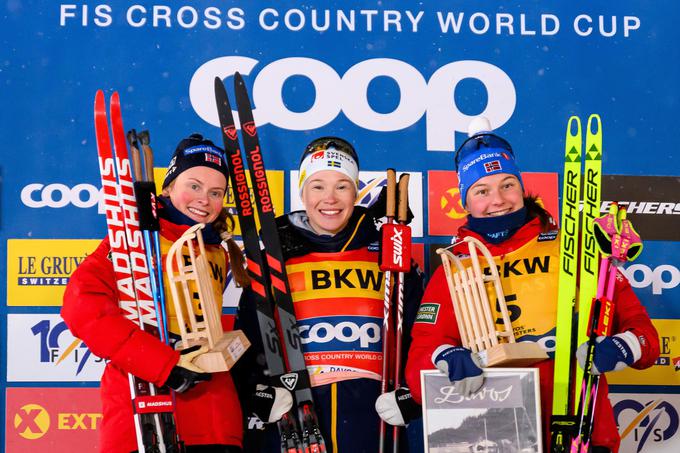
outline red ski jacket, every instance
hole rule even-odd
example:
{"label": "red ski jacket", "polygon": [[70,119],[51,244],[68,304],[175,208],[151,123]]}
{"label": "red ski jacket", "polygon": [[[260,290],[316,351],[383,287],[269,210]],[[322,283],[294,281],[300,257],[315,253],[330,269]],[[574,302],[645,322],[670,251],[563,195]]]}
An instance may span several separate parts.
{"label": "red ski jacket", "polygon": [[[559,259],[559,235],[555,232],[543,234],[537,217],[527,223],[510,238],[502,243],[496,245],[488,243],[480,236],[464,227],[459,230],[459,240],[471,235],[486,244],[499,267],[505,293],[513,292],[512,303],[514,312],[519,314],[512,322],[517,341],[535,341],[551,355],[554,350]],[[415,400],[421,402],[420,370],[435,369],[430,356],[438,346],[445,344],[460,345],[461,341],[443,268],[439,267],[435,272],[426,289],[421,305],[429,304],[417,317],[412,331],[412,339],[406,370],[406,379]],[[628,331],[633,332],[640,340],[642,356],[632,367],[642,369],[652,366],[659,354],[659,344],[658,335],[647,314],[625,277],[619,272],[616,282],[614,299],[615,307],[613,334]],[[600,381],[595,417],[597,421],[592,439],[592,445],[607,447],[614,452],[618,451],[620,440],[608,394],[606,379],[603,375]],[[550,444],[550,417],[552,409],[554,359],[550,358],[535,365],[539,370],[544,449],[548,449]]]}
{"label": "red ski jacket", "polygon": [[[178,362],[179,353],[126,318],[119,307],[115,274],[109,257],[110,247],[107,237],[90,256],[86,258],[73,274],[66,289],[61,314],[72,333],[83,341],[95,355],[108,360],[101,382],[103,417],[100,434],[100,451],[128,453],[137,449],[129,384],[127,372],[158,386],[164,384],[173,366]],[[176,395],[176,417],[178,433],[186,445],[219,444],[241,446],[243,433],[241,409],[230,372],[213,373],[211,381],[200,383],[189,391]],[[161,220],[162,246],[163,251],[188,228]],[[206,254],[224,263],[222,281],[225,286],[228,260],[222,246],[206,244]],[[166,307],[172,305],[170,291],[166,289]],[[221,301],[221,292],[217,300]]]}

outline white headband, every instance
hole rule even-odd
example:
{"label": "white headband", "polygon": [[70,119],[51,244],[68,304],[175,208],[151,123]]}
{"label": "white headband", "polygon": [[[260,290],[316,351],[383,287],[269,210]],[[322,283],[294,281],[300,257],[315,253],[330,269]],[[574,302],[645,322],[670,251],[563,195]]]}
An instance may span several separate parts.
{"label": "white headband", "polygon": [[351,156],[344,152],[340,151],[333,147],[327,149],[314,152],[305,157],[300,166],[299,185],[300,195],[302,195],[302,191],[305,183],[312,175],[320,171],[327,170],[331,170],[339,172],[347,176],[354,184],[358,193],[358,187],[359,169],[357,163]]}

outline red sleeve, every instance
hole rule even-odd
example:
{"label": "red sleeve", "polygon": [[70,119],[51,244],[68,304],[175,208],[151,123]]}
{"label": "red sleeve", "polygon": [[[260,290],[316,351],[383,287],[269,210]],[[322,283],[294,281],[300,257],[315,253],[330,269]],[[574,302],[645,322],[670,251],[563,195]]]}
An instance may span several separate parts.
{"label": "red sleeve", "polygon": [[646,310],[637,297],[628,281],[621,272],[617,272],[614,299],[615,305],[614,328],[616,333],[621,333],[626,331],[630,331],[635,334],[640,343],[641,349],[641,358],[631,366],[634,368],[639,369],[644,369],[653,365],[658,357],[660,352],[659,339],[656,329],[653,325]]}
{"label": "red sleeve", "polygon": [[125,317],[118,305],[118,298],[115,275],[112,264],[108,257],[110,249],[108,239],[101,242],[96,251],[85,259],[72,275],[66,288],[61,315],[74,336],[81,339],[96,356],[109,360],[117,367],[136,376],[159,386],[163,384],[179,358],[178,353],[155,337],[143,331],[134,323]]}
{"label": "red sleeve", "polygon": [[437,347],[443,344],[460,345],[460,340],[449,291],[443,267],[440,266],[433,275],[425,290],[411,333],[412,338],[408,356],[405,374],[407,383],[416,402],[421,403],[420,371],[435,368],[431,359],[431,355]]}

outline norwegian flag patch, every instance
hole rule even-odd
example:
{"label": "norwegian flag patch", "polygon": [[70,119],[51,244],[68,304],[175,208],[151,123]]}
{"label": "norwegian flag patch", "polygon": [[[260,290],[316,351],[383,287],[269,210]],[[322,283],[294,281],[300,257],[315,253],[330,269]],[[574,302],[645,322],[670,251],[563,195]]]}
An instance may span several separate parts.
{"label": "norwegian flag patch", "polygon": [[499,171],[502,169],[501,164],[499,160],[494,160],[496,161],[492,161],[484,163],[484,166],[486,173],[490,173],[495,171]]}
{"label": "norwegian flag patch", "polygon": [[220,166],[222,165],[220,157],[207,153],[205,153],[205,159],[206,161]]}

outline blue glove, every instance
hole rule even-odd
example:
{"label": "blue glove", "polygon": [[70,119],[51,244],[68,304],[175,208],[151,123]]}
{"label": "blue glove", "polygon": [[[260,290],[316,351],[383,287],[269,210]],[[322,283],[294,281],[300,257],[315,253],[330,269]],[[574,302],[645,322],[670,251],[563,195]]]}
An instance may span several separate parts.
{"label": "blue glove", "polygon": [[[638,360],[641,356],[641,347],[638,339],[632,332],[628,331],[623,333],[612,336],[601,336],[597,337],[594,353],[593,364],[590,374],[597,375],[611,371],[617,371],[629,366]],[[580,366],[584,369],[587,352],[587,342],[583,342],[578,349],[576,355]]]}
{"label": "blue glove", "polygon": [[454,385],[454,391],[463,396],[468,396],[478,391],[483,384],[484,379],[482,374],[481,363],[477,354],[473,354],[469,349],[463,347],[448,345],[442,345],[436,349],[432,355],[432,360],[434,364],[439,370],[448,375],[449,379]]}

